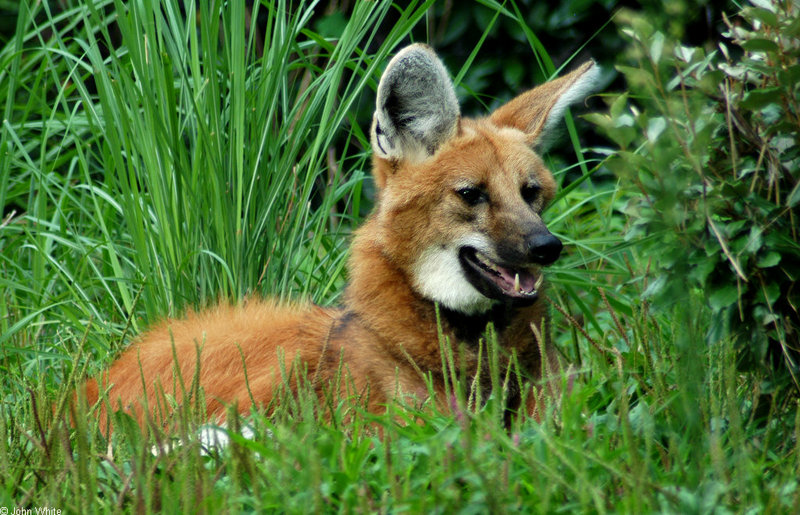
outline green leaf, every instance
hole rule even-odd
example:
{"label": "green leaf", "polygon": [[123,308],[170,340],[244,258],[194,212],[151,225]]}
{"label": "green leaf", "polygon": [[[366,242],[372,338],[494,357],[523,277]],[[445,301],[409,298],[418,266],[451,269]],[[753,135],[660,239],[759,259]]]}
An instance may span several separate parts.
{"label": "green leaf", "polygon": [[649,120],[647,129],[646,133],[648,141],[655,143],[658,138],[663,132],[667,125],[666,120],[662,117],[654,117]]}
{"label": "green leaf", "polygon": [[773,282],[765,285],[764,289],[764,293],[765,299],[768,303],[771,307],[780,296],[780,287],[778,283]]}
{"label": "green leaf", "polygon": [[623,111],[627,110],[628,102],[628,96],[627,92],[617,96],[611,104],[609,108],[609,112],[612,117],[617,117],[623,113]]}
{"label": "green leaf", "polygon": [[781,87],[772,87],[770,88],[758,89],[748,92],[740,104],[744,108],[752,110],[758,110],[770,104],[779,102],[780,98]]}
{"label": "green leaf", "polygon": [[771,0],[749,0],[753,5],[757,7],[768,11],[775,12],[776,8],[776,4]]}
{"label": "green leaf", "polygon": [[800,33],[800,17],[796,17],[795,19],[785,26],[782,32],[785,36],[790,37],[797,37]]}
{"label": "green leaf", "polygon": [[743,16],[747,18],[757,20],[770,27],[777,27],[779,23],[776,15],[774,12],[764,8],[754,7],[743,9]]}
{"label": "green leaf", "polygon": [[769,268],[775,266],[780,263],[781,259],[781,253],[774,251],[769,251],[767,254],[757,260],[757,266],[760,268]]}
{"label": "green leaf", "polygon": [[653,34],[650,46],[650,54],[652,59],[656,64],[660,61],[663,49],[664,43],[664,36],[662,32],[657,32]]}
{"label": "green leaf", "polygon": [[716,289],[716,290],[709,295],[709,304],[714,310],[718,311],[727,307],[733,304],[737,301],[739,295],[737,286],[732,284],[730,285],[725,285]]}
{"label": "green leaf", "polygon": [[681,45],[683,44],[679,44],[675,47],[674,54],[678,59],[687,63],[692,62],[694,54],[697,51],[696,47]]}
{"label": "green leaf", "polygon": [[621,65],[617,65],[617,70],[624,74],[627,81],[631,89],[646,89],[654,87],[654,80],[652,72],[641,68]]}
{"label": "green leaf", "polygon": [[762,246],[762,236],[763,232],[762,229],[756,226],[751,227],[749,236],[744,251],[750,254],[755,254]]}
{"label": "green leaf", "polygon": [[754,38],[743,42],[741,46],[745,49],[752,52],[777,52],[779,49],[778,45],[773,41],[768,39],[762,38]]}
{"label": "green leaf", "polygon": [[690,279],[698,284],[705,284],[708,277],[716,268],[719,261],[716,257],[710,256],[705,259],[700,259],[693,262],[693,266],[689,274]]}

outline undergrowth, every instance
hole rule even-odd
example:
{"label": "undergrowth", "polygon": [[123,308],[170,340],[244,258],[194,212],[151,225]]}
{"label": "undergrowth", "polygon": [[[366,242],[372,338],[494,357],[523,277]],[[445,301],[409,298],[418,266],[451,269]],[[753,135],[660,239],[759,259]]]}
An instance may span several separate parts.
{"label": "undergrowth", "polygon": [[[667,307],[644,295],[664,276],[640,240],[623,237],[630,224],[623,211],[635,196],[628,184],[610,178],[605,157],[616,151],[581,147],[575,124],[567,124],[574,165],[547,157],[562,188],[546,216],[550,228],[566,242],[565,255],[550,271],[549,303],[554,322],[553,342],[574,368],[563,379],[565,394],[539,421],[518,417],[504,424],[501,383],[484,403],[470,402],[469,387],[455,381],[453,409],[443,414],[434,406],[390,406],[385,416],[366,415],[357,399],[332,399],[322,407],[311,395],[285,395],[277,408],[230,420],[228,447],[208,449],[196,435],[204,423],[188,405],[182,409],[174,433],[136,426],[125,414],[115,414],[119,430],[107,441],[94,407],[66,405],[76,384],[105,367],[147,323],[216,301],[256,294],[335,303],[345,281],[347,236],[371,205],[365,121],[354,116],[356,105],[372,101],[381,68],[430,13],[431,1],[396,7],[390,1],[358,2],[338,33],[323,36],[312,27],[314,4],[211,2],[78,0],[21,3],[15,36],[0,51],[0,97],[5,99],[0,130],[0,411],[0,507],[26,509],[52,507],[69,513],[134,511],[443,512],[567,511],[704,513],[738,511],[795,512],[800,510],[797,400],[764,391],[757,377],[737,370],[737,340],[729,335],[708,341],[714,314],[698,288]],[[473,56],[453,77],[479,73],[476,61],[497,19],[518,23],[545,75],[556,70],[514,4],[484,1],[487,32],[475,35]]]}

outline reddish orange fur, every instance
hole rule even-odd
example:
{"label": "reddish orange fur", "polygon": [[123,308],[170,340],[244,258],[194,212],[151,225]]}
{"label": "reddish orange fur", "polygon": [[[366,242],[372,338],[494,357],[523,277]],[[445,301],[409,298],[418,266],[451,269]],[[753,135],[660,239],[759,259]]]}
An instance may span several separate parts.
{"label": "reddish orange fur", "polygon": [[[152,414],[162,391],[184,402],[179,380],[189,391],[196,373],[204,393],[208,419],[224,417],[225,406],[234,402],[242,414],[256,406],[268,406],[281,379],[281,355],[287,370],[297,357],[313,386],[322,391],[338,373],[340,361],[355,393],[369,393],[367,408],[378,413],[401,392],[422,401],[428,394],[424,375],[431,374],[439,406],[446,406],[435,303],[424,297],[413,286],[416,263],[424,249],[454,241],[468,232],[478,230],[492,240],[517,245],[522,222],[532,217],[541,224],[538,214],[555,193],[555,181],[529,145],[538,137],[553,101],[551,97],[575,81],[578,72],[521,95],[486,119],[459,121],[455,136],[443,143],[430,158],[419,162],[373,157],[373,172],[380,191],[374,212],[354,236],[349,267],[351,280],[340,307],[327,309],[311,305],[280,305],[271,301],[251,299],[236,306],[223,305],[176,320],[165,320],[139,337],[97,382],[89,381],[85,388],[90,404],[99,400],[98,388],[107,389],[112,407],[128,410],[142,423]],[[546,311],[541,299],[531,305],[509,309],[510,319],[498,331],[498,342],[507,355],[515,353],[523,370],[534,380],[541,378],[542,369],[553,375],[559,365],[551,345],[542,350],[531,326],[541,327]],[[486,186],[493,203],[481,212],[468,213],[453,189],[466,180]],[[442,316],[441,329],[455,350],[457,364],[465,364],[467,372],[478,369],[477,345],[457,345],[458,322]],[[520,184],[532,176],[542,188],[534,217],[519,197]],[[526,410],[535,415],[541,395],[530,395]],[[146,416],[141,400],[146,396],[151,413]]]}

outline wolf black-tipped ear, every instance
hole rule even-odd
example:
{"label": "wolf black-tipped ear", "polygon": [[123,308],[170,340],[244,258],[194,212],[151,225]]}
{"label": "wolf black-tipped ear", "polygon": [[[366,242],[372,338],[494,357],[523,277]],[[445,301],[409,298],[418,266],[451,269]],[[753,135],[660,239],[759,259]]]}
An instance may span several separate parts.
{"label": "wolf black-tipped ear", "polygon": [[459,106],[453,85],[442,62],[429,46],[421,44],[414,44],[403,49],[390,61],[380,81],[377,92],[376,105],[371,131],[371,144],[376,155],[386,159],[400,159],[418,162],[433,154],[444,142],[456,133],[460,118]]}
{"label": "wolf black-tipped ear", "polygon": [[567,107],[582,100],[596,88],[599,76],[599,68],[592,59],[568,74],[564,76],[541,85],[518,96],[496,110],[491,114],[490,119],[495,125],[516,128],[527,134],[531,146],[542,146],[553,129],[561,120]]}

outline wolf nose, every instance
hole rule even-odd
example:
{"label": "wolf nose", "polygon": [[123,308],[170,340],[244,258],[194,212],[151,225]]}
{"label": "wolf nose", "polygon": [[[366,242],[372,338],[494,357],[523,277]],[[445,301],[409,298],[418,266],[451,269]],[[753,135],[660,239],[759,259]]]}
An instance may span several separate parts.
{"label": "wolf nose", "polygon": [[530,236],[527,241],[528,249],[528,257],[529,261],[535,263],[543,265],[548,265],[554,262],[559,258],[563,245],[561,241],[549,232],[545,234],[540,233]]}

